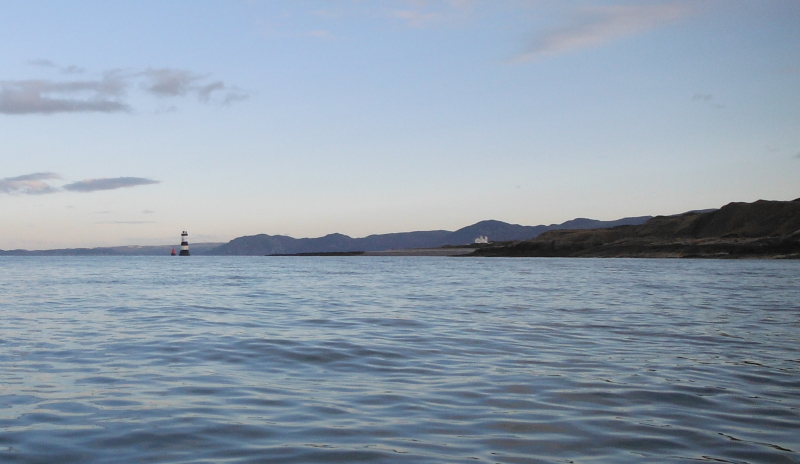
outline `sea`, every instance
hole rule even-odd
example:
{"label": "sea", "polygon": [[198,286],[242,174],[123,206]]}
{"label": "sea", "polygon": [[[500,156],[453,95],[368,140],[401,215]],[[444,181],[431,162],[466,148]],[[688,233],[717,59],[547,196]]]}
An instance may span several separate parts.
{"label": "sea", "polygon": [[0,463],[14,463],[796,463],[800,462],[800,261],[397,257],[5,257],[0,257]]}

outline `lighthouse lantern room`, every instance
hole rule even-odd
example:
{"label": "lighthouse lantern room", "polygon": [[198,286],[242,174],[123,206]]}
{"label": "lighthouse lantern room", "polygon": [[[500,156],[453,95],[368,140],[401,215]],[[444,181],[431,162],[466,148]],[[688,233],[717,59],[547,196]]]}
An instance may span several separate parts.
{"label": "lighthouse lantern room", "polygon": [[187,239],[188,235],[187,231],[184,230],[181,235],[181,249],[179,255],[182,256],[188,256],[190,255],[188,243]]}

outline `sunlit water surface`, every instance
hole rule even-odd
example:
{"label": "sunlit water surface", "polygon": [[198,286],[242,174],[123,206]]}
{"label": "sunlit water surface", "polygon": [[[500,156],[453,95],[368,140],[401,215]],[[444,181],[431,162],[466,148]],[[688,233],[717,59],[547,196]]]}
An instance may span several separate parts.
{"label": "sunlit water surface", "polygon": [[0,259],[0,463],[345,463],[724,462],[800,463],[800,261],[405,258],[355,257],[195,257],[185,258],[153,257],[4,257]]}

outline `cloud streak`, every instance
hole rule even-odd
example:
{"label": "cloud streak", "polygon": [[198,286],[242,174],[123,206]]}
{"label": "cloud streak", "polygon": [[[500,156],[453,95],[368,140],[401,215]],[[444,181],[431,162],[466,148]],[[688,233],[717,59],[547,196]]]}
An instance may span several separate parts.
{"label": "cloud streak", "polygon": [[52,61],[45,59],[37,59],[28,61],[28,65],[46,68],[59,69],[62,73],[67,74],[76,74],[85,72],[85,69],[74,65],[65,66],[61,67]]}
{"label": "cloud streak", "polygon": [[152,95],[160,97],[181,97],[189,95],[195,95],[199,101],[207,103],[212,101],[216,97],[218,103],[227,104],[245,99],[250,96],[239,87],[229,86],[219,80],[208,83],[203,82],[211,76],[210,74],[197,74],[187,70],[168,68],[148,69],[138,74],[146,79],[144,89]]}
{"label": "cloud streak", "polygon": [[538,36],[526,50],[516,56],[514,61],[521,62],[530,61],[544,57],[567,53],[582,49],[599,47],[625,37],[643,33],[656,28],[664,26],[689,15],[694,11],[686,2],[670,2],[672,3],[629,5],[618,5],[583,8],[575,15],[569,23]]}
{"label": "cloud streak", "polygon": [[60,175],[50,172],[42,172],[19,176],[0,179],[0,193],[9,194],[17,194],[36,195],[54,193],[59,190],[50,185],[47,181],[55,179],[61,179]]}
{"label": "cloud streak", "polygon": [[408,27],[417,28],[425,27],[430,24],[448,21],[461,17],[469,13],[474,6],[474,0],[440,0],[436,1],[414,0],[409,0],[400,3],[407,6],[407,8],[401,9],[394,9],[388,12],[388,17],[405,22]]}
{"label": "cloud streak", "polygon": [[[359,1],[343,2],[328,2],[328,8],[311,11],[314,15],[328,19],[340,19],[346,17],[363,17],[387,19],[411,28],[422,28],[458,22],[468,18],[477,4],[476,0],[391,0],[378,2],[363,2]],[[327,39],[331,38],[331,34],[325,30],[312,31],[310,35]]]}
{"label": "cloud streak", "polygon": [[715,98],[712,94],[696,93],[692,96],[692,101],[696,102],[705,103],[709,105],[715,109],[724,109],[726,105],[715,102]]}
{"label": "cloud streak", "polygon": [[[130,88],[138,88],[148,95],[163,98],[178,98],[193,95],[200,101],[206,103],[216,103],[225,105],[248,98],[248,94],[238,87],[226,85],[222,80],[207,82],[211,74],[199,74],[187,70],[170,68],[149,69],[138,71],[111,70],[104,72],[101,78],[56,80],[48,79],[10,80],[0,81],[0,114],[17,115],[32,114],[81,113],[111,113],[131,111],[132,106],[126,101]],[[39,68],[59,68],[56,64],[48,60],[35,60],[28,63]],[[60,68],[66,74],[82,73],[82,69],[74,66]]]}
{"label": "cloud streak", "polygon": [[102,190],[112,190],[122,188],[128,188],[143,185],[158,184],[160,181],[136,177],[119,177],[115,178],[87,179],[62,186],[64,190],[76,192],[90,192]]}
{"label": "cloud streak", "polygon": [[433,12],[428,12],[410,9],[408,10],[394,10],[389,15],[394,18],[404,20],[410,27],[420,27],[439,18],[440,14]]}
{"label": "cloud streak", "polygon": [[125,177],[90,179],[71,183],[58,187],[52,185],[50,181],[63,179],[60,175],[50,172],[41,172],[19,176],[0,179],[0,194],[21,195],[36,195],[49,194],[67,191],[72,192],[91,192],[103,190],[112,190],[122,188],[128,188],[143,185],[159,184],[161,181],[137,177]]}
{"label": "cloud streak", "polygon": [[105,221],[103,222],[99,222],[96,224],[107,224],[126,225],[130,225],[151,224],[156,222],[154,221]]}
{"label": "cloud streak", "polygon": [[208,77],[208,75],[197,74],[187,70],[167,68],[161,69],[148,69],[140,73],[149,81],[144,88],[149,92],[155,95],[168,97],[183,96],[195,89],[195,83]]}
{"label": "cloud streak", "polygon": [[125,94],[125,82],[111,74],[106,74],[102,79],[94,80],[78,80],[59,82],[44,79],[36,80],[0,81],[0,113],[9,114],[28,114],[33,113],[48,114],[64,112],[100,112],[107,113],[125,111],[129,111],[129,106],[119,99]]}

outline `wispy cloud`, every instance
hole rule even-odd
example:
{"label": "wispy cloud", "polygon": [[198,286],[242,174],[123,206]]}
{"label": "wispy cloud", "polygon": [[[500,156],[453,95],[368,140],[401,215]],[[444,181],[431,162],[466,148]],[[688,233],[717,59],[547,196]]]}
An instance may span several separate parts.
{"label": "wispy cloud", "polygon": [[439,18],[439,14],[434,12],[428,12],[415,9],[409,9],[405,10],[395,10],[390,13],[391,17],[403,20],[409,25],[413,27],[422,27],[423,25]]}
{"label": "wispy cloud", "polygon": [[41,172],[15,177],[11,177],[0,179],[0,193],[11,194],[17,194],[36,195],[54,193],[59,191],[47,182],[48,180],[61,179],[60,175],[50,172]]}
{"label": "wispy cloud", "polygon": [[617,5],[581,8],[567,24],[538,36],[527,49],[515,57],[515,61],[528,61],[548,56],[566,53],[581,49],[599,47],[621,38],[645,32],[668,24],[693,13],[694,9],[688,2],[672,2],[668,3],[629,5]]}
{"label": "wispy cloud", "polygon": [[474,0],[406,0],[402,2],[398,2],[404,7],[394,9],[388,12],[388,17],[401,20],[408,26],[416,28],[424,27],[432,24],[446,21],[461,17],[470,12],[475,4]]}
{"label": "wispy cloud", "polygon": [[[406,27],[420,28],[449,23],[469,17],[476,4],[476,0],[390,0],[377,2],[365,2],[357,0],[350,2],[328,2],[328,8],[311,11],[313,15],[330,20],[352,17],[368,17],[372,19],[379,18],[383,20],[388,19],[398,22]],[[314,35],[319,37],[328,38],[326,30],[326,34]]]}
{"label": "wispy cloud", "polygon": [[142,185],[157,184],[161,182],[159,181],[136,177],[119,177],[115,178],[87,179],[62,186],[64,190],[78,192],[91,192],[101,190],[110,190],[133,187]]}
{"label": "wispy cloud", "polygon": [[337,37],[328,30],[324,29],[318,29],[310,31],[305,35],[312,37],[329,40],[333,40]]}
{"label": "wispy cloud", "polygon": [[221,102],[222,104],[227,105],[235,102],[242,101],[246,100],[250,98],[249,94],[243,90],[237,87],[234,87],[229,89],[222,99]]}
{"label": "wispy cloud", "polygon": [[99,222],[96,224],[105,224],[126,225],[130,225],[151,224],[156,222],[154,221],[102,221],[104,222]]}
{"label": "wispy cloud", "polygon": [[716,102],[713,94],[699,93],[695,93],[692,97],[692,101],[696,102],[705,103],[709,105],[715,109],[721,109],[725,108],[725,105],[720,103]]}
{"label": "wispy cloud", "polygon": [[140,73],[146,80],[143,88],[150,94],[161,97],[180,97],[188,95],[195,95],[200,101],[207,102],[212,101],[212,97],[219,96],[217,102],[225,104],[246,99],[250,96],[240,88],[226,85],[223,81],[218,80],[209,83],[205,82],[212,74],[198,74],[187,70],[168,68],[148,69]]}
{"label": "wispy cloud", "polygon": [[[54,186],[51,181],[64,179],[59,175],[52,172],[40,172],[25,175],[0,179],[0,194],[11,194],[38,195],[55,193],[67,191],[78,192],[91,192],[101,190],[109,190],[133,187],[143,185],[157,184],[161,181],[137,177],[125,177],[90,179],[71,183],[61,186]],[[108,213],[108,211],[102,211],[97,214]]]}
{"label": "wispy cloud", "polygon": [[73,74],[82,73],[86,71],[85,69],[74,65],[60,66],[50,60],[44,59],[37,59],[28,61],[29,65],[38,67],[47,68],[57,69],[66,74]]}
{"label": "wispy cloud", "polygon": [[61,71],[66,74],[77,74],[86,72],[86,69],[84,68],[73,65],[69,65],[71,66],[66,66],[61,68]]}
{"label": "wispy cloud", "polygon": [[53,61],[45,59],[36,59],[34,60],[29,60],[27,63],[32,66],[35,66],[49,68],[55,68],[57,67],[55,63]]}
{"label": "wispy cloud", "polygon": [[[13,115],[28,114],[45,114],[87,112],[109,113],[130,111],[132,106],[126,101],[129,89],[137,82],[138,88],[152,96],[173,98],[193,95],[200,101],[208,103],[228,104],[248,98],[248,94],[238,87],[230,86],[219,80],[208,82],[211,74],[199,74],[187,70],[170,68],[148,69],[140,71],[107,70],[100,77],[93,79],[68,79],[64,80],[42,79],[14,80],[0,81],[0,113]],[[51,61],[40,59],[28,63],[39,68],[58,68],[69,75],[84,71],[76,66],[59,67]]]}
{"label": "wispy cloud", "polygon": [[184,96],[190,91],[196,89],[196,82],[207,78],[209,75],[197,74],[187,70],[167,68],[161,69],[148,69],[140,73],[148,80],[143,87],[149,92],[158,96]]}
{"label": "wispy cloud", "polygon": [[48,114],[64,112],[116,112],[129,110],[129,106],[120,100],[125,90],[125,83],[112,73],[108,73],[100,79],[92,80],[77,80],[58,82],[42,79],[34,80],[0,81],[0,113],[11,114],[24,114],[33,113]]}
{"label": "wispy cloud", "polygon": [[202,86],[197,89],[198,95],[199,98],[204,101],[208,101],[210,98],[212,93],[216,91],[221,91],[225,89],[225,84],[221,81],[218,81]]}

